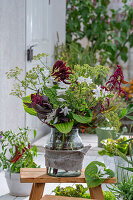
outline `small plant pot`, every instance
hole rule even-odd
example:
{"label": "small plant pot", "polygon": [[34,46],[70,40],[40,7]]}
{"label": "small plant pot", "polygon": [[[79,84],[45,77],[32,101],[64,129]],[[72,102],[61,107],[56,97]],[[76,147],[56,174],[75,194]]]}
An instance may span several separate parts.
{"label": "small plant pot", "polygon": [[[125,170],[119,167],[128,167],[128,164],[125,160],[118,156],[111,157],[106,155],[103,156],[103,157],[105,165],[106,165],[106,167],[114,171],[115,175],[116,176],[118,181],[121,182],[123,178],[126,178],[128,172],[129,177],[131,174],[132,176],[132,171],[131,173],[126,170]],[[129,167],[131,167],[130,164]],[[128,156],[127,157],[128,159]]]}
{"label": "small plant pot", "polygon": [[20,173],[13,173],[9,174],[11,173],[7,171],[5,172],[5,176],[7,183],[7,184],[9,188],[10,194],[14,196],[22,197],[29,196],[31,191],[32,184],[30,183],[20,183]]}
{"label": "small plant pot", "polygon": [[110,138],[114,139],[116,135],[114,130],[108,127],[97,127],[96,129],[96,133],[98,137],[98,147],[102,147],[103,145],[102,146],[101,141],[106,139]]}

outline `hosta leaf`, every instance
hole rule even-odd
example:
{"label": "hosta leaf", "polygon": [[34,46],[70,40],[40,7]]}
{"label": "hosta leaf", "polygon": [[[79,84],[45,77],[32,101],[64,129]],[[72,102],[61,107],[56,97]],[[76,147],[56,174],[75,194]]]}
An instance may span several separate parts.
{"label": "hosta leaf", "polygon": [[102,182],[103,184],[104,179],[86,179],[86,181],[88,188],[96,187],[97,186],[101,184]]}
{"label": "hosta leaf", "polygon": [[79,115],[72,113],[73,117],[77,122],[82,123],[90,123],[92,121],[92,117],[88,117]]}
{"label": "hosta leaf", "polygon": [[[101,162],[97,161],[94,161],[92,162],[86,167],[85,172],[85,177],[87,185],[89,188],[98,186],[99,185],[105,180],[104,176],[108,175],[108,178],[114,177],[114,172],[112,170],[108,169],[106,169],[105,164]],[[97,168],[100,167],[100,170]],[[102,173],[101,170],[101,166],[102,168]]]}
{"label": "hosta leaf", "polygon": [[62,133],[66,134],[70,132],[73,126],[73,121],[69,122],[57,124],[54,125],[56,129]]}
{"label": "hosta leaf", "polygon": [[[98,186],[99,185],[105,180],[100,178],[98,176],[98,168],[96,164],[94,163],[96,162],[92,162],[86,167],[85,172],[85,177],[87,185],[89,188]],[[101,163],[99,162],[96,163],[101,165]],[[106,166],[102,163],[103,165],[101,166],[105,167]]]}

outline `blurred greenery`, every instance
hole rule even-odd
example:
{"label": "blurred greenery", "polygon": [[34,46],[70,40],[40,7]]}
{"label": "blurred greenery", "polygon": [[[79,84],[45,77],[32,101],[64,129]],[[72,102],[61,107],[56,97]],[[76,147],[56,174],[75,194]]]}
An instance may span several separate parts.
{"label": "blurred greenery", "polygon": [[[92,1],[88,0],[84,1],[80,0],[67,0],[66,13],[67,17],[66,22],[66,45],[57,45],[56,50],[56,59],[61,58],[66,61],[67,61],[70,66],[78,63],[80,64],[84,64],[86,63],[92,66],[97,62],[103,65],[107,64],[112,66],[119,63],[118,58],[121,57],[122,61],[126,62],[128,58],[128,49],[127,44],[129,44],[129,47],[133,47],[133,6],[128,4],[126,0],[123,1],[123,6],[118,9],[109,9],[109,5],[111,2],[111,0],[105,0],[107,1],[102,0]],[[88,41],[88,46],[84,49],[79,42],[85,37]]]}

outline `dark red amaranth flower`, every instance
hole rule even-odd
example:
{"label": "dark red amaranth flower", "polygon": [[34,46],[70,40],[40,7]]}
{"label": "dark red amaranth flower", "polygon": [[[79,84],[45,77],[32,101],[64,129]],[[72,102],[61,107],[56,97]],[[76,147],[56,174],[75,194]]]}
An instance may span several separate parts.
{"label": "dark red amaranth flower", "polygon": [[114,90],[114,89],[118,90],[118,91],[119,96],[122,92],[128,99],[127,93],[126,95],[126,92],[123,91],[121,87],[121,84],[125,84],[129,83],[125,81],[124,78],[123,72],[121,66],[117,65],[117,68],[113,75],[110,76],[109,81],[105,84],[108,85],[110,91]]}
{"label": "dark red amaranth flower", "polygon": [[54,64],[52,71],[52,76],[55,76],[55,80],[58,79],[56,80],[61,81],[65,83],[66,84],[71,84],[69,83],[65,80],[69,80],[69,75],[72,74],[72,69],[70,67],[66,67],[66,63],[62,63],[64,62],[59,60]]}
{"label": "dark red amaranth flower", "polygon": [[42,105],[42,96],[39,95],[39,89],[36,94],[31,94],[31,100],[33,104],[33,108],[36,104]]}

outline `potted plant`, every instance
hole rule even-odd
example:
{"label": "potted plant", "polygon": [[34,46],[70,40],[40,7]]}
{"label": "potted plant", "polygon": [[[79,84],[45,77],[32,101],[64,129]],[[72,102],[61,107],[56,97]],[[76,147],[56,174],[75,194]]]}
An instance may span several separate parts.
{"label": "potted plant", "polygon": [[[9,78],[15,78],[20,84],[17,83],[17,89],[12,90],[11,94],[22,98],[25,111],[32,115],[36,116],[44,123],[51,127],[51,134],[50,139],[45,149],[45,164],[48,169],[48,174],[55,176],[78,176],[82,167],[82,163],[84,155],[91,146],[84,147],[78,134],[78,128],[86,129],[88,127],[97,127],[106,118],[106,114],[117,110],[119,103],[115,102],[115,104],[112,103],[112,98],[116,96],[116,90],[119,96],[122,93],[127,94],[121,89],[121,84],[125,83],[123,73],[121,67],[117,66],[115,73],[111,76],[105,85],[100,85],[100,80],[106,78],[110,70],[109,67],[99,66],[92,67],[87,64],[81,66],[77,65],[73,66],[73,69],[69,67],[63,61],[59,60],[50,68],[47,66],[38,66],[27,72],[24,80],[19,80],[19,75],[22,71],[17,66],[16,69],[11,69],[7,76]],[[26,87],[36,91],[25,97],[23,97]],[[42,59],[46,54],[39,54],[33,58],[42,62],[43,63]],[[22,86],[25,90],[21,90]]]}
{"label": "potted plant", "polygon": [[129,144],[127,143],[123,143],[128,140],[127,139],[126,137],[122,137],[124,138],[120,138],[116,140],[114,140],[110,138],[106,140],[103,140],[102,142],[103,146],[103,150],[98,151],[99,155],[103,156],[105,165],[107,166],[105,167],[111,167],[109,168],[114,169],[115,173],[115,175],[119,178],[117,179],[121,180],[122,173],[122,169],[118,169],[119,166],[127,166],[127,164],[119,155],[118,151],[127,156],[129,156]]}
{"label": "potted plant", "polygon": [[5,171],[5,175],[6,179],[10,192],[11,195],[20,196],[28,196],[30,193],[32,184],[28,183],[20,183],[20,168],[36,168],[37,164],[33,161],[34,156],[37,156],[37,149],[35,145],[32,149],[28,140],[28,129],[26,128],[23,129],[19,128],[17,133],[10,130],[4,132],[3,130],[1,133],[1,145],[2,151],[0,154],[0,165]]}

